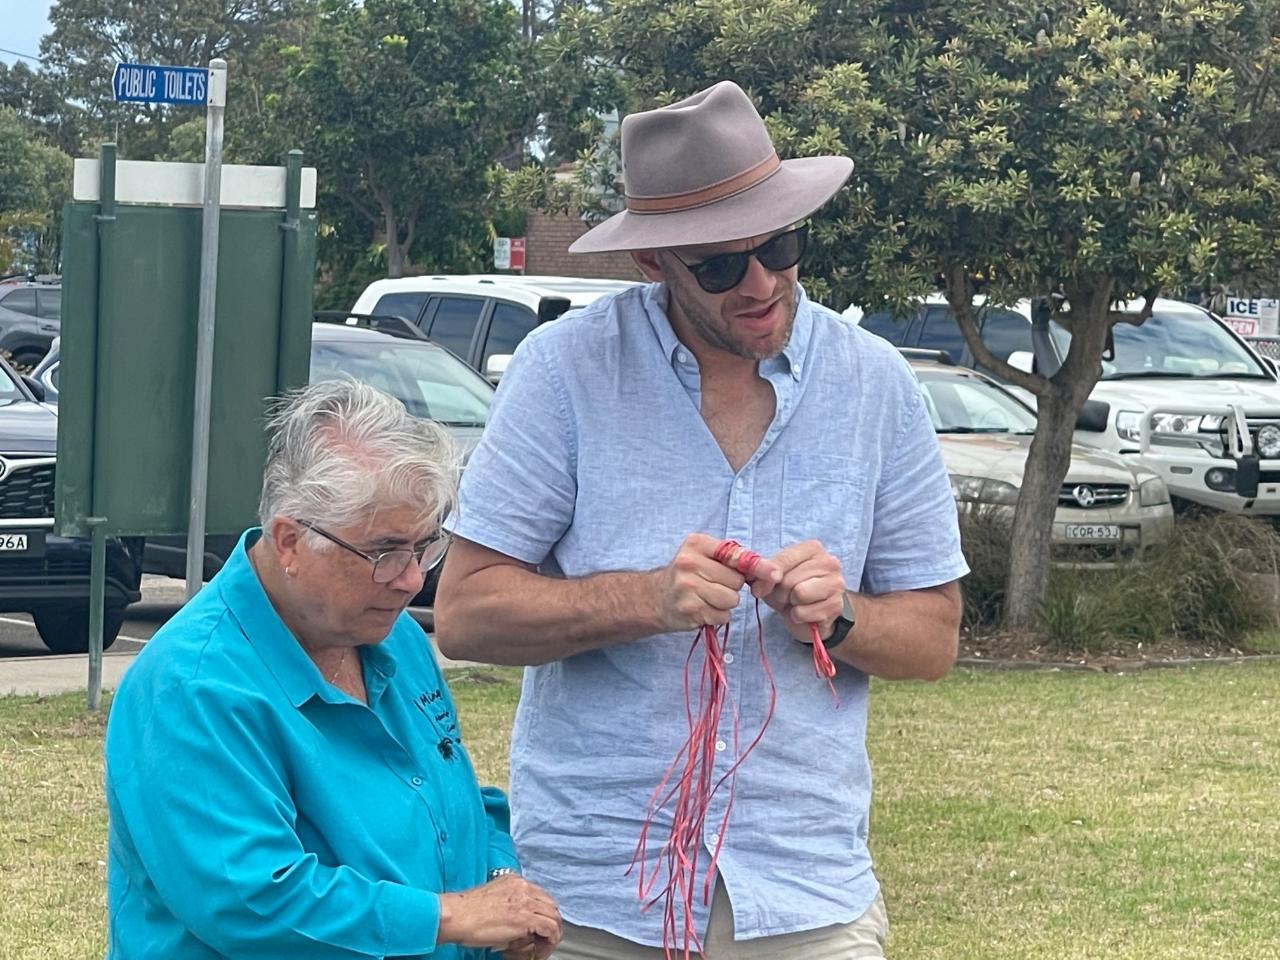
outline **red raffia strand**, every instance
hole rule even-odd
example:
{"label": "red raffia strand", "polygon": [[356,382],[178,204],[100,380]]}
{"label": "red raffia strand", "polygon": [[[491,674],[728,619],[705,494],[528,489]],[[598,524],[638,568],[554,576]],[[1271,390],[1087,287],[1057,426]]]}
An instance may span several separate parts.
{"label": "red raffia strand", "polygon": [[[726,772],[713,782],[719,720],[727,699],[727,683],[723,656],[728,640],[728,627],[702,626],[695,636],[685,663],[684,687],[689,735],[653,792],[628,874],[637,869],[638,897],[645,911],[661,900],[663,904],[663,950],[665,960],[672,960],[682,939],[684,960],[690,960],[691,952],[703,953],[693,915],[702,833],[711,800],[722,786],[727,785],[728,795],[717,832],[717,840],[705,870],[702,893],[704,905],[710,903],[716,868],[731,814],[737,769],[759,743],[775,712],[776,684],[766,653],[758,599],[755,611],[760,662],[768,682],[769,702],[762,725],[744,751],[739,749],[740,733],[737,704],[729,701],[732,712],[732,739],[735,759]],[[712,557],[729,566],[750,580],[762,557],[732,540],[720,543]],[[672,827],[650,871],[645,866],[649,830],[660,811],[671,805]],[[815,668],[836,693],[830,679],[836,671],[813,625]],[[695,707],[691,684],[694,654],[701,645],[704,654]],[[665,875],[666,883],[658,889],[658,881]]]}

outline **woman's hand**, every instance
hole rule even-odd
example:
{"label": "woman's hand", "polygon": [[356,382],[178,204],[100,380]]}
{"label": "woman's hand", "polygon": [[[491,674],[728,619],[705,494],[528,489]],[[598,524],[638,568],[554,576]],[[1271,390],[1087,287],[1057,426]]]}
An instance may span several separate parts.
{"label": "woman's hand", "polygon": [[438,942],[458,943],[466,947],[485,948],[503,951],[521,941],[527,941],[536,952],[532,956],[542,960],[560,940],[562,930],[558,907],[546,891],[516,875],[505,875],[481,886],[460,893],[442,894],[439,899],[441,912]]}
{"label": "woman's hand", "polygon": [[514,942],[508,945],[501,955],[504,960],[546,960],[558,944],[539,937],[530,936]]}

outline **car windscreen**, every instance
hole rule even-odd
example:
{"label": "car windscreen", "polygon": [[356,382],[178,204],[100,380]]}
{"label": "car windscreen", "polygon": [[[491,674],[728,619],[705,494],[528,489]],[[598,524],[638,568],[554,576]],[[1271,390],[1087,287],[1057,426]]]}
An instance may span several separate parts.
{"label": "car windscreen", "polygon": [[311,381],[315,382],[349,375],[400,399],[411,414],[452,426],[482,426],[486,421],[493,391],[489,383],[447,351],[425,342],[380,339],[376,341],[314,340],[311,353]]}
{"label": "car windscreen", "polygon": [[1035,415],[1012,396],[1000,388],[984,380],[962,374],[917,370],[926,410],[937,433],[1003,433],[1026,434],[1033,433],[1036,425]]}
{"label": "car windscreen", "polygon": [[7,369],[0,367],[0,402],[7,402],[15,400],[23,400],[27,399],[12,373]]}
{"label": "car windscreen", "polygon": [[[1226,377],[1272,379],[1258,362],[1224,326],[1210,315],[1198,310],[1157,310],[1140,326],[1123,322],[1114,325],[1114,358],[1102,360],[1102,380],[1113,380],[1140,378],[1221,378]],[[1061,355],[1065,356],[1070,343],[1070,333],[1054,322],[1051,331]]]}

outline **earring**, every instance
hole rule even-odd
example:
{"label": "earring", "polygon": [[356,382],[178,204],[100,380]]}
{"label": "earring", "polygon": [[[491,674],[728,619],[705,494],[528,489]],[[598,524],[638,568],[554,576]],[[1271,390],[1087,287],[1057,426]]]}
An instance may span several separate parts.
{"label": "earring", "polygon": [[291,566],[285,568],[285,573],[287,577],[291,578],[296,577],[297,573],[296,568]]}

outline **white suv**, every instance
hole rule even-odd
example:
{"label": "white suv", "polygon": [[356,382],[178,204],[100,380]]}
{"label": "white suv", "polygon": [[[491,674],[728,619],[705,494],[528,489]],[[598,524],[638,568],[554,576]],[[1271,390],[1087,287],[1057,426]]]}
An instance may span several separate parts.
{"label": "white suv", "polygon": [[[1280,387],[1274,362],[1259,356],[1219,318],[1201,307],[1175,300],[1158,299],[1151,317],[1140,325],[1116,323],[1113,348],[1077,426],[1075,441],[1132,457],[1163,478],[1175,498],[1231,512],[1263,516],[1280,516]],[[979,307],[980,336],[993,353],[1017,367],[1052,374],[1066,356],[1071,334],[1054,322],[1043,337],[1032,337],[1031,302],[1024,300],[1012,307]],[[845,316],[900,346],[942,350],[958,365],[979,367],[963,339],[944,296],[931,296],[910,316],[896,319],[886,312],[864,314],[857,306],[846,309]]]}
{"label": "white suv", "polygon": [[554,319],[571,308],[586,306],[597,298],[635,286],[635,281],[544,276],[506,275],[435,275],[376,280],[363,291],[352,308],[352,314],[398,315],[418,328],[431,340],[444,346],[494,382],[499,379],[518,343],[536,326]]}

